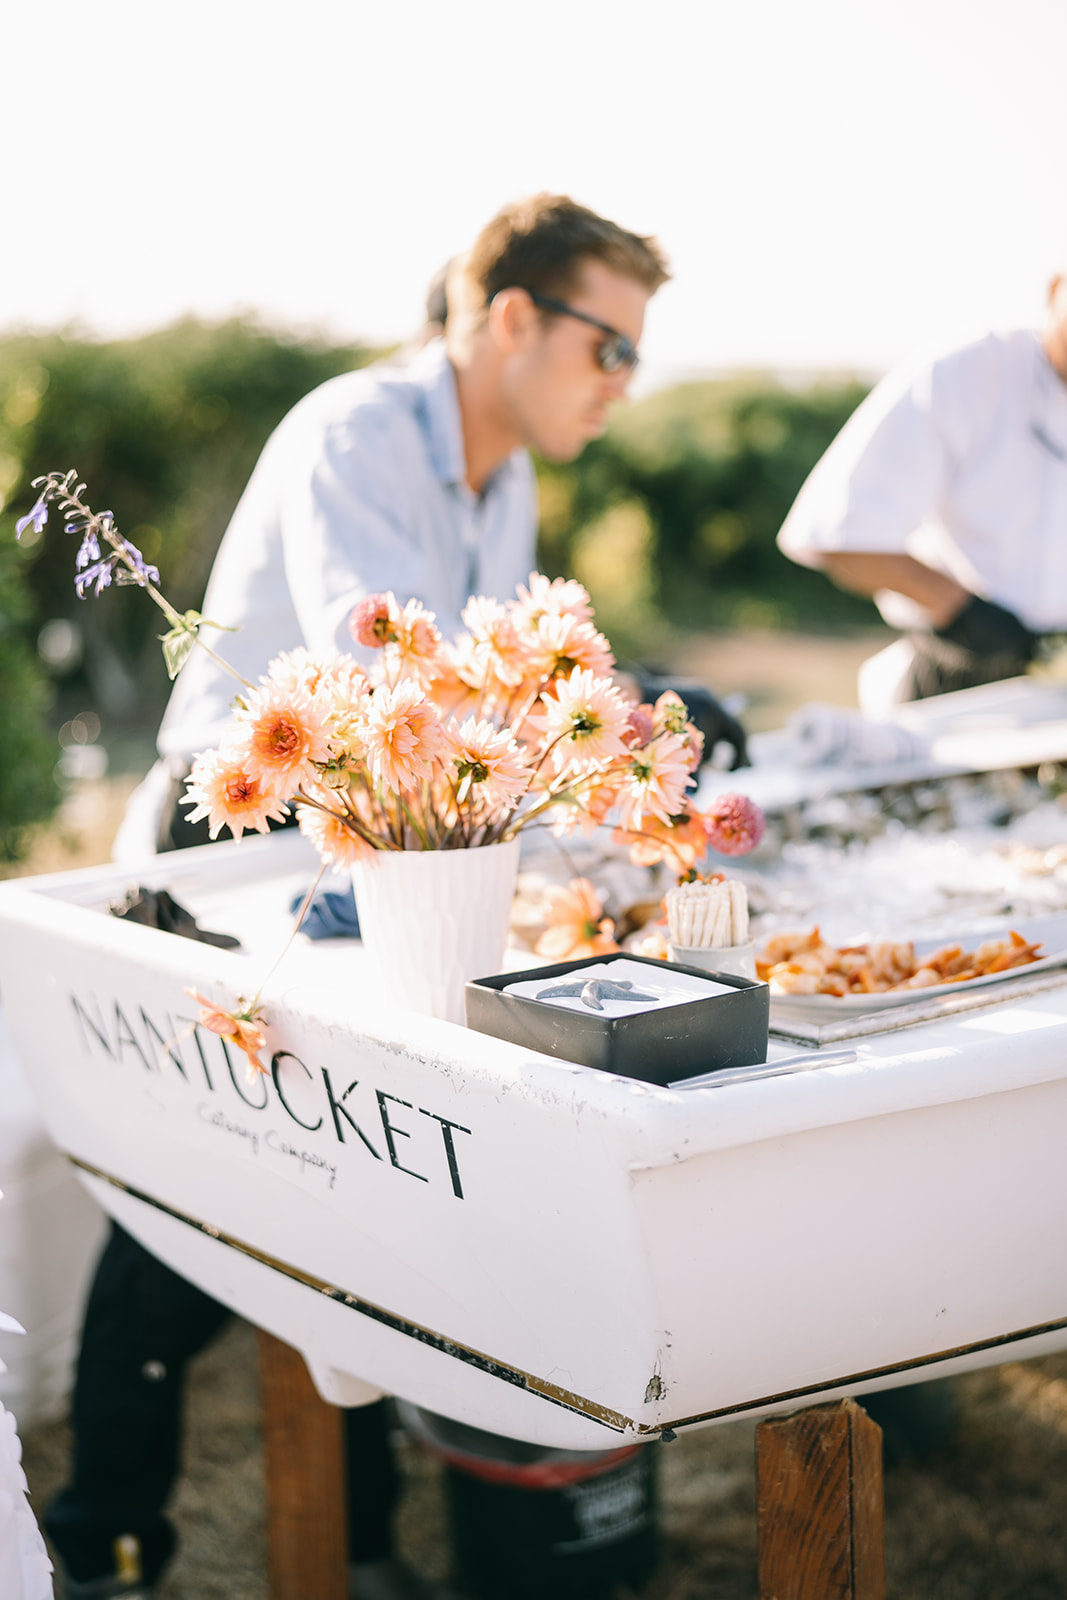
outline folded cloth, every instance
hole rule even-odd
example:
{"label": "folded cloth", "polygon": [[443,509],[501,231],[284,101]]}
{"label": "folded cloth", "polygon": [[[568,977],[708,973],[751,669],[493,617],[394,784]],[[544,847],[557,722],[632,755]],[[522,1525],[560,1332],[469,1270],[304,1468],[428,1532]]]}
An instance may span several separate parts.
{"label": "folded cloth", "polygon": [[[360,928],[354,897],[354,892],[351,888],[346,891],[323,891],[314,897],[302,922],[300,930],[313,940],[332,938],[360,938]],[[303,892],[293,898],[290,909],[294,914],[298,912],[305,897]]]}
{"label": "folded cloth", "polygon": [[929,752],[929,743],[923,735],[892,722],[871,719],[858,712],[818,702],[803,706],[791,716],[787,725],[794,742],[794,760],[801,767],[833,765],[858,767],[901,764],[920,759]]}

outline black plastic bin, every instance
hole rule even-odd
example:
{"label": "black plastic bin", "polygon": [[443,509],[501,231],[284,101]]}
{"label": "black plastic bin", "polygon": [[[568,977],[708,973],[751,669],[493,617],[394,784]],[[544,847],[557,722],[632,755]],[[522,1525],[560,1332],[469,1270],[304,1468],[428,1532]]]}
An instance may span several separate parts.
{"label": "black plastic bin", "polygon": [[612,1451],[591,1453],[555,1450],[491,1434],[401,1402],[399,1412],[407,1429],[443,1462],[457,1583],[469,1594],[491,1600],[607,1600],[619,1586],[638,1591],[651,1577],[658,1562],[658,1451],[651,1445],[629,1445]]}

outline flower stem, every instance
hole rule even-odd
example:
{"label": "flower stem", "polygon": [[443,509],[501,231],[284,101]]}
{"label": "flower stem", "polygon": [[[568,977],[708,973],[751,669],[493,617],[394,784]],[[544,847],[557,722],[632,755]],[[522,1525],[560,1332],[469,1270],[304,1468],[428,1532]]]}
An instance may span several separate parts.
{"label": "flower stem", "polygon": [[249,1015],[254,1015],[259,1003],[262,992],[288,952],[298,932],[316,891],[326,870],[326,863],[324,860],[316,877],[307,892],[299,910],[293,927],[285,945],[259,986],[248,1010]]}

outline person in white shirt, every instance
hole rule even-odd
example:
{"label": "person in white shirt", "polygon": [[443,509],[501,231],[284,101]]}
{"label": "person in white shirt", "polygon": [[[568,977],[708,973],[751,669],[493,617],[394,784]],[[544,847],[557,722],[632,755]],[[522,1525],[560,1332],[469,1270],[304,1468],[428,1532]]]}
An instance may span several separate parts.
{"label": "person in white shirt", "polygon": [[996,333],[888,375],[863,402],[809,476],[779,534],[780,549],[801,564],[822,568],[840,586],[873,596],[887,621],[907,634],[860,670],[861,701],[866,710],[1022,674],[1037,653],[1042,636],[1067,631],[1067,274],[1052,279],[1045,329]]}
{"label": "person in white shirt", "polygon": [[[637,359],[646,302],[669,274],[656,242],[623,230],[562,196],[540,195],[507,208],[490,222],[449,277],[446,335],[403,369],[369,369],[329,381],[294,408],[269,441],[221,545],[205,600],[204,615],[242,631],[211,636],[211,645],[253,681],[276,653],[294,648],[355,650],[346,623],[354,602],[371,592],[393,590],[401,602],[417,595],[446,631],[459,629],[459,613],[472,591],[506,598],[534,567],[535,497],[528,447],[553,460],[569,460],[605,428],[610,405],[624,396]],[[163,1510],[178,1466],[184,1364],[225,1322],[228,1311],[155,1260],[131,1236],[116,1228],[101,1260],[88,1306],[73,1406],[75,1445],[73,1479],[49,1509],[46,1525],[64,1570],[66,1600],[141,1600],[174,1552],[175,1533]],[[382,1405],[347,1411],[350,1600],[420,1600],[442,1593],[396,1559],[391,1526],[397,1488]],[[184,788],[178,776],[194,753],[216,741],[227,719],[233,679],[194,655],[178,680],[161,732],[162,783],[172,814],[162,818],[162,849],[198,843],[196,830],[172,811]],[[141,852],[156,848],[154,827]]]}

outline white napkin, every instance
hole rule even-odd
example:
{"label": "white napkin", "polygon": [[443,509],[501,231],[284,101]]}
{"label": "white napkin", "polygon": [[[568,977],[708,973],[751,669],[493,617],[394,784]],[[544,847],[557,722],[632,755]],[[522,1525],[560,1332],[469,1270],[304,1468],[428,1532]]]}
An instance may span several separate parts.
{"label": "white napkin", "polygon": [[892,722],[873,720],[860,712],[813,701],[792,714],[787,726],[794,745],[794,760],[802,767],[833,765],[858,767],[902,764],[920,759],[929,753],[929,742],[923,735]]}

